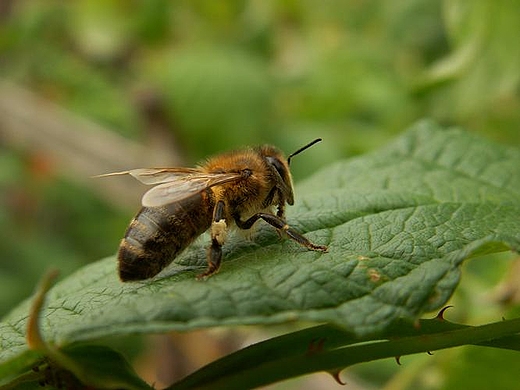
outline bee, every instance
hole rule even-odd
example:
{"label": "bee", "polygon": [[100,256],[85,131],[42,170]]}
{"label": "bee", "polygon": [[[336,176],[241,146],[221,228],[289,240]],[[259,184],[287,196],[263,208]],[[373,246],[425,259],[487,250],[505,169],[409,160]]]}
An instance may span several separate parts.
{"label": "bee", "polygon": [[209,229],[211,240],[207,253],[207,269],[196,278],[205,279],[219,271],[222,258],[222,247],[226,240],[228,231],[233,225],[241,229],[249,229],[260,219],[273,226],[280,234],[288,237],[310,250],[326,252],[328,247],[313,243],[285,222],[285,204],[294,205],[293,185],[289,167],[291,158],[320,141],[316,139],[285,158],[284,154],[276,147],[267,145],[230,152],[215,156],[197,168],[146,168],[106,174],[99,176],[130,175],[144,184],[155,185],[143,195],[141,209],[131,222],[120,244],[118,253],[119,277],[123,282],[148,279],[156,275],[167,266],[200,235]]}

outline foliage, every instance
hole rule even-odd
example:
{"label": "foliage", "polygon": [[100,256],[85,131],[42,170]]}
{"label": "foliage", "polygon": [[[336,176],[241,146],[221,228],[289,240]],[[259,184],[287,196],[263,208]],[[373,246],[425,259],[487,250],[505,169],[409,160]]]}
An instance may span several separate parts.
{"label": "foliage", "polygon": [[[418,330],[411,325],[422,313],[441,307],[450,297],[459,282],[461,261],[487,253],[520,248],[520,197],[520,150],[490,143],[457,129],[441,129],[431,122],[421,122],[387,147],[365,156],[337,163],[317,173],[299,186],[300,199],[295,211],[289,215],[289,222],[316,242],[329,245],[329,253],[323,254],[305,251],[289,241],[281,242],[268,226],[260,229],[254,244],[237,238],[226,246],[225,261],[222,272],[205,282],[195,282],[192,270],[203,266],[205,254],[202,243],[191,246],[166,273],[150,281],[123,284],[117,280],[114,258],[105,259],[84,268],[55,286],[49,293],[41,329],[46,342],[66,351],[77,343],[136,333],[151,333],[227,325],[284,323],[299,320],[330,324],[315,335],[325,340],[314,353],[320,357],[313,360],[305,354],[308,343],[317,338],[286,336],[295,352],[283,350],[280,357],[285,374],[274,369],[275,355],[268,354],[269,360],[246,364],[238,374],[226,379],[226,371],[210,369],[211,377],[223,386],[242,381],[243,389],[315,370],[326,370],[336,373],[344,367],[359,362],[470,343],[478,344],[492,341],[491,346],[519,350],[519,319],[471,329],[450,324],[431,328],[427,320]],[[2,339],[0,374],[4,375],[36,363],[38,357],[27,346],[24,336],[29,301],[9,314],[0,325]],[[438,333],[422,343],[416,334]],[[280,348],[278,341],[272,341],[265,348]],[[214,367],[232,364],[225,360]],[[391,339],[382,345],[380,339]]]}
{"label": "foliage", "polygon": [[[368,211],[367,220],[372,223],[370,204],[387,202],[388,208],[411,203],[427,215],[433,214],[434,204],[429,207],[419,201],[437,198],[446,201],[454,179],[460,195],[465,214],[475,213],[472,202],[482,191],[479,183],[438,172],[412,188],[420,197],[403,197],[398,186],[408,188],[415,173],[403,162],[391,180],[397,193],[375,199],[384,181],[378,165],[364,167],[375,155],[351,161],[360,174],[343,172],[344,162],[334,162],[375,149],[422,117],[431,118],[442,124],[453,124],[503,144],[520,145],[520,47],[517,42],[520,15],[514,2],[486,0],[476,2],[415,0],[344,2],[245,0],[223,2],[150,0],[133,2],[82,0],[70,2],[46,0],[18,1],[0,1],[0,75],[74,113],[136,143],[153,144],[157,124],[174,141],[184,165],[191,165],[211,154],[246,144],[272,143],[289,153],[309,140],[322,136],[325,143],[304,153],[291,167],[298,186],[296,206],[291,217],[297,227],[319,240],[328,241],[327,230],[316,225],[317,205],[332,213],[316,190],[319,185],[330,189],[334,196],[348,186],[348,197],[339,198],[350,211],[338,214],[338,223]],[[3,134],[9,115],[0,114],[0,316],[4,316],[32,291],[41,274],[51,266],[59,268],[64,278],[94,260],[112,255],[134,209],[121,210],[121,204],[101,201],[84,178],[91,175],[73,171],[70,164],[53,165],[56,155],[44,153],[38,145],[13,143]],[[494,255],[463,264],[465,278],[454,297],[459,323],[482,323],[495,320],[518,305],[514,267],[504,256]],[[414,360],[404,371],[375,363],[350,369],[378,388],[392,379],[402,387],[414,378],[448,377],[443,385],[459,389],[460,381],[486,383],[485,366],[505,380],[510,373],[501,350],[476,354],[457,349],[447,354]],[[256,256],[257,246],[236,241],[223,271],[236,268],[243,256]],[[258,239],[262,254],[276,253],[275,237],[261,229]],[[324,166],[330,166],[317,178],[301,183],[302,178]],[[484,194],[503,199],[508,195],[483,185]],[[312,264],[312,254],[301,253],[285,242],[282,249],[296,252]],[[427,228],[423,237],[416,237],[420,250],[428,249]],[[71,125],[69,135],[84,144],[81,132]],[[198,265],[203,263],[202,244],[194,248]],[[455,367],[474,367],[463,379]],[[362,238],[364,229],[341,232]],[[0,99],[15,100],[0,87]],[[426,146],[419,153],[432,157],[433,150]],[[412,383],[409,388],[441,386]],[[498,298],[498,283],[508,285]],[[458,279],[459,269],[454,265],[451,276]],[[425,185],[437,176],[447,181],[434,180],[435,186]],[[488,147],[482,147],[483,161],[488,157]],[[388,216],[399,214],[399,210],[388,210]],[[26,102],[16,100],[16,106],[23,108]],[[92,160],[106,162],[100,154]],[[507,355],[512,368],[515,361]],[[437,291],[450,292],[442,286]]]}

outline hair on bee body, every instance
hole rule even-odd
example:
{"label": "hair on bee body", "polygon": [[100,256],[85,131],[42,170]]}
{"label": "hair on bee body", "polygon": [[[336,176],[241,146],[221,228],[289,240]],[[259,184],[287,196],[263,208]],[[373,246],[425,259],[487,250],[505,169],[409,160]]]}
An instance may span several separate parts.
{"label": "hair on bee body", "polygon": [[122,282],[152,278],[168,265],[201,234],[209,230],[211,239],[207,254],[207,269],[196,278],[206,278],[218,272],[222,258],[222,247],[225,243],[229,228],[250,229],[260,218],[288,237],[310,250],[325,252],[328,247],[315,244],[287,224],[285,220],[285,206],[294,204],[293,184],[289,166],[291,158],[322,140],[316,139],[287,157],[276,147],[267,145],[224,153],[211,158],[197,168],[145,168],[113,173],[99,176],[108,176],[128,174],[145,184],[155,185],[143,195],[141,209],[131,222],[120,244],[118,253],[119,275]]}

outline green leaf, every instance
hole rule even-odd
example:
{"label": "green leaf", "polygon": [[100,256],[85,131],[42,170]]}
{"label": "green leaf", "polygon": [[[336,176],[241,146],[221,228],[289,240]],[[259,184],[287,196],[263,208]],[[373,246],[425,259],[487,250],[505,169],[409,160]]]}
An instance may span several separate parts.
{"label": "green leaf", "polygon": [[[153,280],[134,283],[122,283],[117,279],[115,258],[108,258],[83,268],[51,289],[47,297],[49,306],[43,311],[42,330],[44,339],[59,348],[100,337],[239,324],[269,324],[300,320],[333,324],[358,336],[379,334],[401,318],[413,319],[444,304],[453,292],[460,277],[460,265],[464,259],[485,253],[520,248],[520,153],[517,149],[496,145],[457,129],[442,129],[429,122],[421,122],[383,150],[355,159],[339,162],[319,172],[296,188],[296,206],[289,210],[288,222],[316,243],[329,245],[329,252],[325,254],[307,251],[290,240],[281,241],[270,226],[262,226],[257,230],[254,241],[248,241],[238,236],[231,238],[224,248],[224,262],[221,272],[205,282],[197,282],[194,277],[205,262],[206,237],[192,245],[174,264]],[[0,324],[0,379],[14,369],[21,370],[31,361],[24,337],[28,307],[27,301],[10,313]]]}
{"label": "green leaf", "polygon": [[131,389],[135,390],[142,389],[152,389],[145,382],[140,379],[129,364],[121,354],[105,346],[87,345],[81,345],[79,346],[74,346],[62,351],[65,356],[72,361],[79,370],[72,372],[85,383],[100,389]]}
{"label": "green leaf", "polygon": [[[129,364],[121,354],[105,346],[89,345],[79,345],[68,348],[57,353],[58,361],[51,357],[39,358],[37,363],[32,365],[32,369],[27,371],[8,384],[7,389],[15,389],[34,388],[46,380],[68,383],[67,388],[120,389],[134,390],[151,389],[144,381],[140,379]],[[62,388],[51,382],[56,388]]]}
{"label": "green leaf", "polygon": [[36,363],[31,364],[31,369],[18,376],[8,384],[7,389],[23,389],[30,385],[36,386],[41,384],[53,386],[57,388],[82,388],[139,390],[151,388],[148,384],[140,379],[122,355],[107,347],[94,345],[74,345],[63,350],[56,349],[42,338],[40,323],[41,312],[47,294],[58,274],[57,270],[52,270],[42,277],[34,296],[29,314],[26,336],[26,342],[31,350],[41,356],[36,359]]}

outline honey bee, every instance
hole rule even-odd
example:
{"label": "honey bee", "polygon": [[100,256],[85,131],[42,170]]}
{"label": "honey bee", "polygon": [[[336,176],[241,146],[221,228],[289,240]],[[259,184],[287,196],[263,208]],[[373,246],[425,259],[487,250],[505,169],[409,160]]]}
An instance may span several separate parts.
{"label": "honey bee", "polygon": [[[197,168],[146,168],[106,174],[101,176],[123,175],[128,174],[145,184],[154,186],[143,195],[141,209],[131,222],[120,244],[118,253],[119,277],[123,282],[148,279],[156,275],[167,266],[200,235],[210,229],[211,242],[207,254],[207,269],[196,278],[204,279],[218,272],[222,257],[222,246],[226,240],[228,229],[234,225],[240,229],[250,229],[260,218],[272,226],[281,234],[285,235],[310,250],[326,252],[328,247],[312,243],[285,222],[285,204],[294,205],[293,185],[289,167],[291,158],[322,140],[317,139],[292,153],[287,159],[277,147],[268,145],[216,155]],[[272,212],[276,206],[276,215]]]}

